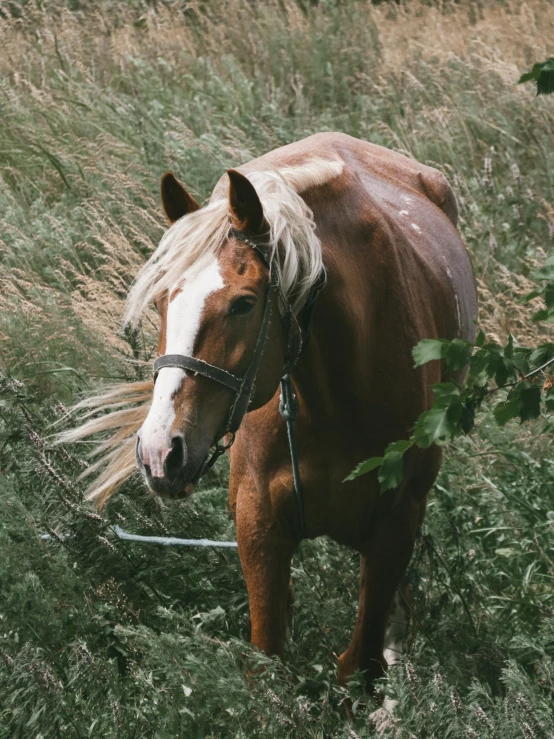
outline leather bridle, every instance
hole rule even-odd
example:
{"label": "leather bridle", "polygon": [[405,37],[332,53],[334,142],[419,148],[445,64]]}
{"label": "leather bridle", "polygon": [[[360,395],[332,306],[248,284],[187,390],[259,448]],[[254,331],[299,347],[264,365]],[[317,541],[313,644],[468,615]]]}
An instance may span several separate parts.
{"label": "leather bridle", "polygon": [[[255,382],[267,340],[274,295],[277,294],[283,306],[286,335],[285,359],[281,381],[281,398],[280,411],[287,424],[292,461],[297,501],[299,508],[300,529],[302,537],[306,535],[302,500],[292,425],[296,414],[296,400],[293,392],[289,372],[296,363],[303,349],[302,331],[291,306],[281,288],[275,258],[270,263],[266,256],[263,244],[257,242],[244,232],[232,227],[229,234],[254,249],[269,271],[269,281],[266,290],[263,316],[253,354],[244,375],[240,377],[200,359],[189,356],[174,354],[159,356],[154,363],[154,383],[160,370],[166,367],[176,367],[195,374],[199,374],[231,390],[236,395],[224,423],[218,433],[214,451],[203,463],[191,482],[195,484],[214,465],[217,460],[234,442],[235,434],[248,410],[253,394]],[[305,307],[308,312],[308,324],[316,296],[325,283],[325,270],[312,290]],[[228,434],[232,437],[225,445],[220,444],[219,440]]]}

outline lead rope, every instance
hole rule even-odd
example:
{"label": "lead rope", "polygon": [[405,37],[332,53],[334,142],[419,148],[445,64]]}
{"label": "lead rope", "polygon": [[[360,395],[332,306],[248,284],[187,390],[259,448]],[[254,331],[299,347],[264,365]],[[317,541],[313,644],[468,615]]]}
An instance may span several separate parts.
{"label": "lead rope", "polygon": [[281,379],[281,390],[279,412],[286,423],[294,485],[298,513],[299,525],[299,531],[301,539],[307,538],[302,488],[298,464],[298,459],[296,449],[294,427],[298,406],[296,397],[294,394],[291,380],[289,375],[285,374]]}

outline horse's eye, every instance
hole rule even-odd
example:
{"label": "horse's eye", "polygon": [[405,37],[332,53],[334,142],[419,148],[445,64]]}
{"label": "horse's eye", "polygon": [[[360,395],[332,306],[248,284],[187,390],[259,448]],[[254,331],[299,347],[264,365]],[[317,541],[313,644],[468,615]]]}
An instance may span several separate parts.
{"label": "horse's eye", "polygon": [[236,299],[232,302],[229,312],[230,315],[246,315],[250,313],[253,309],[255,304],[255,299],[252,297],[243,296]]}

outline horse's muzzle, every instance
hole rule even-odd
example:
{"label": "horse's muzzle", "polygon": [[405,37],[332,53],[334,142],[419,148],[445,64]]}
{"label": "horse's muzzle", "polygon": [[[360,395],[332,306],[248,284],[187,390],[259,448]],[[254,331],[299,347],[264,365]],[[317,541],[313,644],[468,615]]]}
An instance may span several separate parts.
{"label": "horse's muzzle", "polygon": [[[144,461],[140,436],[137,436],[136,453],[137,466],[143,472],[150,490],[161,497],[174,498],[184,498],[191,494],[194,488],[194,475],[195,469],[190,468],[195,466],[188,463],[184,440],[181,435],[177,435],[172,438],[171,448],[167,452],[163,461],[163,474],[153,475],[151,465]],[[157,472],[161,472],[159,462]]]}

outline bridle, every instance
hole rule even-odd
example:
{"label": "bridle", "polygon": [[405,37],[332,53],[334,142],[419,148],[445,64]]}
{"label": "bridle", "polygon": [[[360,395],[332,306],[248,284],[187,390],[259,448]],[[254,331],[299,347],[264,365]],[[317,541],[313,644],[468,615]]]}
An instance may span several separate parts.
{"label": "bridle", "polygon": [[[218,433],[214,451],[205,460],[191,482],[194,484],[211,469],[217,460],[234,443],[235,435],[250,405],[257,375],[268,335],[274,294],[277,294],[284,308],[284,320],[286,332],[286,349],[281,384],[280,412],[287,424],[299,518],[299,527],[302,538],[306,536],[303,505],[295,446],[293,425],[296,415],[296,402],[289,373],[298,360],[303,349],[302,331],[290,303],[284,294],[280,284],[275,259],[268,261],[262,244],[257,242],[243,231],[232,228],[228,234],[254,249],[269,271],[269,281],[266,289],[264,311],[253,354],[245,373],[240,377],[200,359],[189,356],[174,354],[159,356],[154,363],[154,383],[160,370],[166,367],[174,367],[203,376],[231,390],[236,395],[224,422]],[[322,274],[314,287],[303,310],[307,311],[309,325],[315,299],[327,280],[323,269]],[[231,438],[224,446],[218,441],[229,434]]]}

